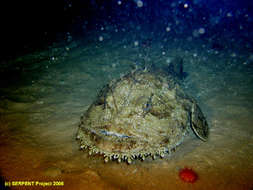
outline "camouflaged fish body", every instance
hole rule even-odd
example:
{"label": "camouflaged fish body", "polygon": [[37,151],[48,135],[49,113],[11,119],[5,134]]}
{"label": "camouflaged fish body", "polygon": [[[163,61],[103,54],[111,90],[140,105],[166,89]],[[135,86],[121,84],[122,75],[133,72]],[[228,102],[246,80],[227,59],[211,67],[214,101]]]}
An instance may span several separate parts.
{"label": "camouflaged fish body", "polygon": [[97,154],[102,154],[106,163],[110,160],[116,160],[119,162],[125,161],[130,164],[133,159],[139,158],[143,160],[148,156],[156,157],[157,156],[164,157],[166,153],[171,153],[184,139],[190,130],[193,130],[197,137],[205,141],[208,135],[208,126],[205,118],[195,100],[187,95],[184,92],[173,76],[158,72],[142,71],[135,70],[115,81],[112,81],[101,90],[95,102],[93,103],[82,117],[77,134],[77,139],[79,140],[81,149],[88,149],[90,155]]}

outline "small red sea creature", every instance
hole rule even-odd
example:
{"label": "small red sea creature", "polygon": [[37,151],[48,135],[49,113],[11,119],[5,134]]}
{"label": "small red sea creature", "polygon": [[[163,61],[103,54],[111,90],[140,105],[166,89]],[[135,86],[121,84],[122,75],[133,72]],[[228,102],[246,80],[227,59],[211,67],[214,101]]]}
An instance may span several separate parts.
{"label": "small red sea creature", "polygon": [[180,179],[184,181],[184,182],[191,183],[195,183],[198,178],[198,177],[197,173],[193,170],[186,167],[184,168],[179,171],[179,175]]}

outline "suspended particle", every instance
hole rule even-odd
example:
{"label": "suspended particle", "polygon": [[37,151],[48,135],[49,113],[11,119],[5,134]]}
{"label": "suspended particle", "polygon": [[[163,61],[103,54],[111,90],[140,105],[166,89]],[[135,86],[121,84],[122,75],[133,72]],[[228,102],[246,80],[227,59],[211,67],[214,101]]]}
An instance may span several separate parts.
{"label": "suspended particle", "polygon": [[167,58],[166,61],[166,63],[170,64],[172,60],[171,58]]}
{"label": "suspended particle", "polygon": [[103,41],[103,37],[101,36],[99,36],[99,41]]}
{"label": "suspended particle", "polygon": [[119,5],[123,4],[122,3],[120,0],[116,3]]}
{"label": "suspended particle", "polygon": [[225,15],[228,17],[232,17],[233,16],[231,12],[229,12]]}
{"label": "suspended particle", "polygon": [[143,2],[141,0],[137,0],[137,2],[136,2],[138,7],[143,7]]}
{"label": "suspended particle", "polygon": [[198,34],[204,34],[205,33],[205,29],[203,28],[199,28],[198,32],[200,33]]}
{"label": "suspended particle", "polygon": [[166,32],[172,31],[170,30],[172,29],[168,26],[167,28],[166,26]]}
{"label": "suspended particle", "polygon": [[136,40],[134,43],[134,46],[138,46],[139,44],[138,40],[137,42]]}
{"label": "suspended particle", "polygon": [[231,57],[236,57],[236,53],[233,52],[231,55]]}

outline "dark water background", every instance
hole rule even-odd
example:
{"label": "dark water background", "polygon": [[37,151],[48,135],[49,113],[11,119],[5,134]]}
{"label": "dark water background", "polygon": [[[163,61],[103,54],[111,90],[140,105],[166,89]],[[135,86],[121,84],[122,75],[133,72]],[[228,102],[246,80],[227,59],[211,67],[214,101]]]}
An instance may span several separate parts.
{"label": "dark water background", "polygon": [[[242,189],[249,190],[253,188],[253,73],[253,26],[252,3],[248,1],[206,1],[202,0],[186,1],[69,1],[50,2],[10,4],[5,7],[10,13],[3,23],[2,46],[6,48],[1,52],[0,79],[0,173],[4,182],[17,180],[40,181],[64,181],[64,185],[56,189],[191,189]],[[148,64],[165,65],[178,56],[183,59],[185,71],[188,75],[183,84],[184,89],[197,100],[208,121],[210,128],[210,135],[206,144],[191,136],[186,139],[174,154],[158,160],[135,161],[132,165],[113,163],[104,164],[102,157],[91,157],[80,151],[75,136],[80,117],[94,100],[101,87],[114,78],[118,78],[135,66]],[[195,170],[200,178],[195,184],[186,184],[178,178],[178,170],[184,167],[189,167]],[[41,187],[24,187],[11,187],[11,189],[36,189]],[[47,189],[51,187],[40,188]]]}

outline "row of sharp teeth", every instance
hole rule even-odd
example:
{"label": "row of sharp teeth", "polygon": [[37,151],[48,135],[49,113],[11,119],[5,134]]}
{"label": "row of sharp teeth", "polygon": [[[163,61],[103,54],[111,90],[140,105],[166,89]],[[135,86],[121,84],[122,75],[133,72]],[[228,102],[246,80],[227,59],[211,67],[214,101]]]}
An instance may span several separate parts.
{"label": "row of sharp teeth", "polygon": [[120,162],[125,161],[129,164],[133,163],[132,162],[132,160],[140,158],[143,162],[144,161],[146,157],[150,156],[154,159],[156,159],[156,156],[160,156],[162,159],[165,155],[165,152],[169,152],[164,149],[160,150],[157,152],[153,154],[149,153],[142,153],[130,155],[128,154],[111,154],[107,152],[104,152],[95,147],[93,147],[86,145],[82,144],[80,147],[80,149],[89,149],[89,155],[95,154],[99,154],[104,155],[104,160],[106,164],[109,160],[117,160],[120,164]]}
{"label": "row of sharp teeth", "polygon": [[[143,153],[128,155],[130,154],[113,154],[106,152],[104,152],[95,147],[93,147],[89,145],[84,144],[84,142],[81,142],[80,150],[81,149],[89,149],[89,155],[95,154],[99,154],[104,155],[104,160],[106,164],[109,160],[116,160],[120,163],[121,161],[125,161],[129,164],[133,163],[132,162],[132,160],[139,158],[144,161],[146,157],[150,156],[154,159],[156,159],[156,156],[160,156],[162,158],[164,157],[166,152],[170,154],[171,151],[175,151],[175,148],[171,149],[173,150],[168,150],[165,148],[159,150],[155,153],[154,154],[148,153]],[[79,135],[76,137],[79,141],[80,140],[80,136]]]}
{"label": "row of sharp teeth", "polygon": [[[153,154],[153,155],[147,153],[145,154],[139,153],[141,154],[136,155],[126,156],[128,155],[123,155],[119,156],[118,154],[110,155],[112,156],[106,155],[104,155],[104,160],[106,163],[110,160],[116,160],[120,163],[121,161],[125,161],[129,164],[133,163],[132,162],[132,160],[139,158],[143,161],[146,160],[144,159],[150,155],[151,155],[153,159],[156,159],[156,156],[157,154]],[[164,152],[160,152],[162,153],[158,154],[161,158],[165,157]]]}

